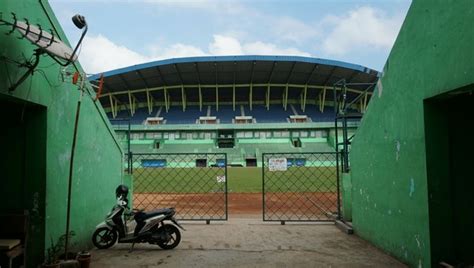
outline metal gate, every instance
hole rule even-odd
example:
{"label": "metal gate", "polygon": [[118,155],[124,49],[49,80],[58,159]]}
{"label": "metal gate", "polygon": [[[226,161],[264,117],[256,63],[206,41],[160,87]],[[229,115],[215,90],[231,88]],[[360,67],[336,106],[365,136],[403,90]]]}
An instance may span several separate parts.
{"label": "metal gate", "polygon": [[283,223],[286,221],[333,221],[340,213],[340,209],[338,169],[338,164],[335,152],[321,152],[319,153],[266,153],[262,155],[262,163],[263,220],[266,221],[279,221]]}
{"label": "metal gate", "polygon": [[174,153],[170,154],[158,153],[131,153],[130,169],[133,176],[133,204],[134,208],[149,210],[166,207],[175,207],[177,212],[176,217],[182,220],[223,220],[227,220],[228,216],[227,179],[227,155],[223,153]]}

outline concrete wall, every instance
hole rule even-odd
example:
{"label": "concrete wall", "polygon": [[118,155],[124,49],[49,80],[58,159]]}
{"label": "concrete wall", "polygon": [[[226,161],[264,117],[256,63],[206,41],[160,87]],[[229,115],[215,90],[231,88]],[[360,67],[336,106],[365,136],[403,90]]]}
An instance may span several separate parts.
{"label": "concrete wall", "polygon": [[[11,191],[2,191],[2,198],[9,200],[21,200],[20,193],[24,199],[22,205],[13,205],[3,204],[3,208],[14,209],[27,208],[32,216],[30,252],[30,265],[41,262],[44,250],[50,245],[50,238],[55,239],[65,232],[68,178],[71,148],[75,115],[79,93],[77,86],[72,85],[69,77],[65,82],[61,78],[61,67],[48,56],[42,56],[37,72],[26,80],[15,92],[9,93],[8,88],[26,69],[20,68],[11,60],[22,61],[26,58],[30,58],[35,48],[25,39],[20,40],[16,38],[20,34],[4,35],[10,28],[2,26],[0,30],[0,99],[16,107],[2,112],[2,119],[9,118],[27,123],[14,128],[16,121],[7,124],[6,133],[1,133],[2,144],[10,144],[6,151],[1,152],[12,156],[1,157],[3,167],[8,175],[2,182],[2,190],[12,185]],[[91,235],[95,226],[105,215],[114,204],[114,189],[122,181],[122,151],[116,140],[106,116],[98,102],[94,102],[95,93],[89,88],[84,96],[80,116],[73,177],[71,229],[77,233],[73,240],[76,249],[84,249],[90,246]],[[10,12],[15,12],[19,19],[28,18],[31,23],[40,24],[45,30],[53,29],[62,40],[67,40],[47,1],[31,0],[7,0],[0,2],[0,10],[3,14],[3,19],[9,19]],[[21,187],[29,189],[25,192],[18,192]],[[16,132],[27,134],[17,136]],[[25,109],[20,107],[35,107]],[[21,161],[27,163],[22,166]],[[31,148],[26,150],[20,148]]]}
{"label": "concrete wall", "polygon": [[[422,1],[414,0],[384,68],[384,73],[369,104],[368,110],[355,136],[350,157],[351,163],[352,193],[353,205],[352,212],[354,228],[357,234],[392,254],[412,266],[435,266],[439,256],[434,253],[440,246],[440,240],[435,243],[431,240],[435,231],[430,232],[430,215],[449,208],[435,207],[432,194],[442,185],[433,180],[428,183],[425,132],[424,100],[474,83],[474,33],[471,20],[474,16],[474,3],[470,0],[448,0]],[[436,127],[425,130],[434,133],[444,130]],[[448,200],[447,196],[437,197],[441,200]],[[472,211],[465,211],[465,215],[473,215]],[[437,217],[432,219],[432,223],[441,217],[442,213]],[[443,228],[438,228],[435,232],[444,232]],[[428,192],[430,184],[433,191]]]}

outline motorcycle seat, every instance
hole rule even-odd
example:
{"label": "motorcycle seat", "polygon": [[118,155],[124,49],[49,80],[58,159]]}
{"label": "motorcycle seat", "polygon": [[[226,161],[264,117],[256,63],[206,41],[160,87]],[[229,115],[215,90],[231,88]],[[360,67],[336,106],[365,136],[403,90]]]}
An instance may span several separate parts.
{"label": "motorcycle seat", "polygon": [[164,208],[162,209],[158,209],[144,212],[140,212],[135,215],[135,219],[138,221],[142,221],[149,218],[160,215],[169,214],[171,214],[173,210],[174,209],[168,208]]}
{"label": "motorcycle seat", "polygon": [[144,212],[146,217],[151,217],[163,214],[167,214],[171,213],[172,210],[169,208],[165,208],[161,209],[158,209]]}

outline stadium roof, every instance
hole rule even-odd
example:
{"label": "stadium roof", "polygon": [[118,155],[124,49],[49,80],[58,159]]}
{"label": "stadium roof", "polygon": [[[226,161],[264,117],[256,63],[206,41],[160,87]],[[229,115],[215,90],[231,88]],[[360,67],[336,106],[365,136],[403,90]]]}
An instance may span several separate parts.
{"label": "stadium roof", "polygon": [[[112,106],[113,100],[122,103],[129,103],[133,100],[137,102],[147,102],[151,96],[156,100],[167,97],[159,91],[168,91],[170,100],[188,102],[196,101],[200,98],[218,98],[218,100],[230,100],[233,94],[249,96],[249,89],[251,99],[281,99],[285,87],[291,88],[287,98],[299,98],[303,89],[307,89],[307,98],[317,98],[319,93],[325,88],[332,89],[334,83],[342,79],[351,84],[349,91],[355,96],[361,94],[368,86],[363,83],[375,83],[379,76],[378,72],[366,67],[345,62],[316,58],[293,56],[214,56],[210,57],[200,57],[178,58],[151,62],[118,69],[103,73],[104,77],[104,87],[102,93],[101,102],[105,107]],[[96,84],[101,74],[97,74],[88,78],[91,82]],[[271,87],[271,93],[267,94],[267,88]],[[238,94],[244,90],[246,90],[244,94]],[[236,88],[239,93],[234,93]],[[330,93],[327,98],[331,98]]]}

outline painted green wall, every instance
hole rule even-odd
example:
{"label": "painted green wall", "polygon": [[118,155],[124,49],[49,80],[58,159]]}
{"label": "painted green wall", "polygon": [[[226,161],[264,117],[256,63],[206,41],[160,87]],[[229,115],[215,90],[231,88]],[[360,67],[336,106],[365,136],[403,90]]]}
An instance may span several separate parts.
{"label": "painted green wall", "polygon": [[342,185],[341,190],[342,198],[341,211],[344,221],[352,221],[352,185],[350,173],[341,173],[342,177],[341,182]]}
{"label": "painted green wall", "polygon": [[[412,4],[401,30],[384,68],[384,73],[378,84],[365,116],[355,136],[350,157],[353,192],[352,194],[353,204],[352,212],[354,229],[358,235],[372,242],[412,266],[428,267],[437,264],[431,253],[429,211],[430,204],[428,192],[425,137],[424,99],[474,83],[474,32],[472,28],[472,19],[474,15],[474,3],[470,0],[448,0],[422,1],[415,0]],[[435,128],[429,131],[444,131]]]}
{"label": "painted green wall", "polygon": [[[68,177],[71,148],[76,107],[79,96],[78,88],[70,83],[70,78],[64,82],[61,78],[61,67],[47,56],[43,56],[36,73],[29,78],[13,93],[7,93],[10,83],[18,78],[25,70],[6,60],[11,59],[20,61],[31,56],[35,47],[26,40],[17,40],[18,32],[13,35],[4,35],[10,28],[0,27],[0,96],[8,96],[7,100],[16,99],[43,107],[45,119],[32,121],[45,123],[44,135],[34,131],[28,133],[32,140],[44,144],[44,155],[34,151],[24,155],[32,162],[42,163],[39,168],[44,168],[44,178],[25,183],[24,187],[28,188],[35,187],[34,194],[35,202],[40,208],[37,216],[38,225],[33,225],[32,229],[37,229],[32,255],[41,256],[44,249],[49,246],[50,237],[56,238],[65,232]],[[90,238],[96,224],[101,221],[114,203],[114,189],[122,181],[122,151],[115,138],[114,133],[99,103],[93,101],[94,93],[91,89],[85,93],[82,103],[74,168],[72,202],[71,229],[77,233],[73,240],[77,249],[84,249],[90,246]],[[0,2],[0,9],[4,19],[8,19],[10,12],[15,12],[18,18],[28,18],[31,23],[40,23],[44,30],[54,28],[62,40],[66,39],[47,1],[31,0],[8,0]],[[28,142],[21,142],[13,129],[7,129],[7,134],[1,135],[10,138],[11,144],[18,143],[19,146],[11,146],[8,151],[13,157],[2,158],[8,168],[7,174],[12,174],[5,183],[16,184],[18,179],[24,178],[22,169],[14,160],[22,156],[17,150],[22,146],[28,147]],[[11,190],[4,198],[14,198],[17,193]],[[37,256],[35,262],[41,261]],[[25,170],[26,174],[33,170]],[[27,118],[34,118],[33,114]]]}

